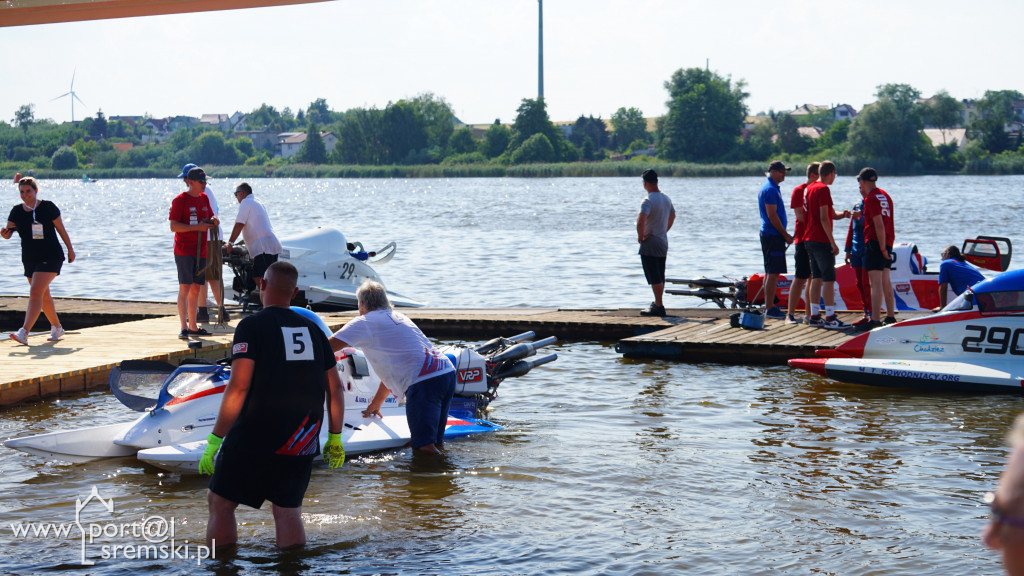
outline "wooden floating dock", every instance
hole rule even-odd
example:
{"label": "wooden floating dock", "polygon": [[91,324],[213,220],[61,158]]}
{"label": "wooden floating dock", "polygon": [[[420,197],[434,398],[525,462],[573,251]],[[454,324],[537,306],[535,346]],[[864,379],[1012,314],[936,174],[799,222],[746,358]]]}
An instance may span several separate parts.
{"label": "wooden floating dock", "polygon": [[[753,331],[730,327],[729,315],[735,311],[706,308],[669,310],[668,317],[641,317],[636,309],[505,308],[501,309],[402,309],[428,336],[480,340],[532,331],[540,338],[554,335],[562,340],[618,341],[615,350],[629,358],[652,358],[706,362],[784,364],[788,359],[813,355],[814,349],[835,347],[853,336],[847,333],[768,320],[764,330]],[[201,325],[213,334],[196,340],[202,348],[190,348],[188,342],[177,338],[179,327],[173,303],[134,303],[60,298],[56,306],[69,333],[58,343],[46,342],[49,332],[32,332],[28,348],[8,339],[0,343],[0,406],[45,397],[74,395],[108,385],[109,372],[123,359],[161,360],[175,364],[190,356],[213,359],[227,357],[239,316],[236,309],[227,326]],[[331,329],[337,329],[355,315],[355,311],[320,314]],[[5,314],[23,315],[24,301],[6,306]],[[842,319],[851,323],[858,315],[845,314]],[[0,305],[12,303],[10,299],[0,298]],[[92,326],[85,328],[67,328],[76,325]],[[904,313],[901,319],[914,316]]]}
{"label": "wooden floating dock", "polygon": [[[676,325],[656,332],[623,339],[616,346],[616,351],[628,358],[650,358],[694,362],[785,364],[789,359],[814,357],[815,350],[835,348],[856,335],[852,330],[842,331],[811,327],[805,324],[787,324],[781,320],[766,320],[762,330],[749,330],[731,327],[729,316],[734,310],[719,310],[719,317],[691,318],[679,318]],[[861,317],[861,313],[838,313],[839,319],[851,324]],[[900,320],[923,315],[925,313],[900,313]]]}

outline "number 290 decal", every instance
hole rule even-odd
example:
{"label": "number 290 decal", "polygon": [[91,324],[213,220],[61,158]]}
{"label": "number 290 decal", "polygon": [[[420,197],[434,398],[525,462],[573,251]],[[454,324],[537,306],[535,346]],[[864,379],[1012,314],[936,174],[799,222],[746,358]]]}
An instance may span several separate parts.
{"label": "number 290 decal", "polygon": [[976,325],[966,325],[966,331],[975,333],[967,336],[961,341],[964,352],[976,353],[997,354],[1024,355],[1024,328],[1013,329],[1005,327],[988,327]]}

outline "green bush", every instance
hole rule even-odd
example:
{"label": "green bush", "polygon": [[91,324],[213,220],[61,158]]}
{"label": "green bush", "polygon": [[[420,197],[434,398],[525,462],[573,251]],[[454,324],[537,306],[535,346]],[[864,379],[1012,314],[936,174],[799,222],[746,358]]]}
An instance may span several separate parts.
{"label": "green bush", "polygon": [[77,169],[79,166],[79,160],[77,152],[73,148],[66,146],[62,146],[53,153],[51,160],[51,168],[55,170],[60,170]]}
{"label": "green bush", "polygon": [[524,143],[511,154],[511,164],[540,163],[550,163],[556,160],[554,149],[549,139],[543,133],[536,133],[528,138]]}

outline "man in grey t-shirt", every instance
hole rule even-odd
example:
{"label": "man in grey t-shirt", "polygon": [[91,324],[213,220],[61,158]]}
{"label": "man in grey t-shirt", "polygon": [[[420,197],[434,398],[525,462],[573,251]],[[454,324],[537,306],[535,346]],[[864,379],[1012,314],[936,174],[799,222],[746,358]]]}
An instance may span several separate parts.
{"label": "man in grey t-shirt", "polygon": [[639,313],[644,316],[665,316],[665,310],[662,300],[664,289],[668,242],[667,232],[671,229],[675,219],[675,211],[670,198],[658,189],[658,176],[653,169],[645,169],[642,174],[643,185],[648,197],[642,202],[636,221],[637,238],[640,245],[639,251],[646,279],[654,294],[654,300],[649,307]]}

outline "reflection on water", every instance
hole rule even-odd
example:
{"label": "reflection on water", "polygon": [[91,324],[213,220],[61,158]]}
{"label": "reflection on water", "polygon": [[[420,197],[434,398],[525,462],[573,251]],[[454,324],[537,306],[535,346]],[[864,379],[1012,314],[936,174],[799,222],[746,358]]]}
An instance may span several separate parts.
{"label": "reflection on water", "polygon": [[[558,344],[559,361],[525,377],[504,382],[489,417],[506,428],[497,433],[449,443],[444,457],[415,458],[410,449],[352,459],[340,470],[315,469],[303,508],[309,544],[303,552],[277,552],[269,505],[260,511],[239,508],[239,552],[206,562],[202,570],[224,575],[261,571],[368,574],[623,574],[824,573],[847,574],[996,573],[998,558],[983,549],[977,537],[987,516],[979,495],[993,487],[1004,458],[1003,435],[1024,401],[1019,398],[909,393],[834,384],[790,369],[625,360],[612,353],[611,343]],[[79,571],[74,541],[12,537],[9,523],[73,521],[75,499],[86,496],[93,486],[115,502],[115,519],[128,523],[156,513],[177,519],[179,538],[203,542],[207,515],[204,478],[165,474],[129,458],[72,466],[0,449],[0,544],[6,548],[0,572]],[[108,394],[98,392],[76,398],[0,410],[0,425],[8,436],[117,421],[125,414]],[[99,558],[89,574],[192,573],[193,563]]]}
{"label": "reflection on water", "polygon": [[[352,459],[341,470],[315,469],[303,508],[309,543],[305,550],[282,553],[273,548],[274,530],[270,510],[238,510],[242,547],[236,554],[203,563],[202,571],[218,574],[285,573],[537,575],[592,574],[996,574],[999,562],[977,539],[987,514],[979,496],[994,487],[1005,456],[1003,436],[1024,403],[1020,397],[929,394],[837,384],[791,369],[621,359],[608,342],[558,343],[559,360],[522,378],[505,381],[489,415],[504,431],[450,443],[442,460],[415,459],[409,450]],[[397,239],[399,254],[379,271],[391,288],[442,306],[643,306],[650,298],[637,262],[631,226],[642,192],[632,179],[481,180],[262,181],[255,184],[280,232],[294,233],[311,223],[338,226],[352,239],[374,246]],[[0,448],[0,572],[117,574],[197,572],[194,562],[100,559],[89,569],[79,566],[75,539],[14,537],[10,523],[73,521],[75,500],[96,490],[115,501],[114,517],[127,523],[156,513],[177,519],[180,538],[202,542],[207,518],[204,478],[161,473],[130,458],[74,466]],[[97,183],[49,182],[44,196],[61,206],[80,257],[54,285],[59,294],[172,300],[174,287],[165,209],[180,183],[170,179]],[[943,246],[980,233],[1012,236],[1024,214],[1024,177],[999,178],[893,178],[888,189],[900,206],[897,234],[919,242],[934,262]],[[666,179],[664,187],[681,208],[668,268],[678,276],[746,274],[760,266],[751,200],[758,183],[745,179]],[[0,410],[0,431],[7,437],[118,422],[132,417],[104,391]],[[974,190],[996,188],[1008,194],[999,222],[991,222],[984,203],[959,203]],[[103,220],[112,208],[131,206],[137,217],[130,229],[112,231],[89,223]],[[18,251],[6,243],[0,251],[0,267],[17,270]],[[840,206],[856,194],[852,180],[833,187]],[[24,293],[24,280],[3,276],[0,291]],[[118,294],[109,293],[109,271],[120,269]],[[702,207],[709,197],[719,199],[716,211]],[[936,221],[944,222],[942,238],[933,234]],[[222,200],[228,221],[235,205]],[[218,192],[234,183],[213,181]]]}

